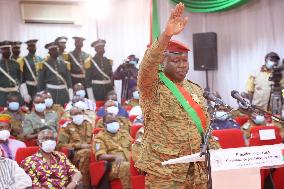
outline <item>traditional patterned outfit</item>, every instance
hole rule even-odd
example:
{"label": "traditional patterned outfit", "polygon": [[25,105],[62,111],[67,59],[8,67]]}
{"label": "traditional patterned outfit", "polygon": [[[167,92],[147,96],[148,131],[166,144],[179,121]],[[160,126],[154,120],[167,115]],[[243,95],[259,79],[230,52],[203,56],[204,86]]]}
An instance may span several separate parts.
{"label": "traditional patterned outfit", "polygon": [[49,165],[46,160],[42,155],[40,151],[35,154],[26,158],[26,159],[21,162],[21,166],[25,171],[31,178],[32,179],[33,187],[36,187],[52,189],[57,189],[66,187],[70,182],[72,177],[75,173],[79,172],[76,168],[68,159],[65,155],[59,152],[54,151],[52,154]]}
{"label": "traditional patterned outfit", "polygon": [[119,167],[117,167],[113,162],[112,164],[112,168],[109,176],[111,180],[116,178],[120,179],[124,189],[130,189],[131,184],[130,183],[130,147],[132,139],[130,135],[126,131],[120,130],[117,133],[113,134],[105,130],[103,130],[95,136],[94,141],[93,152],[94,152],[97,159],[101,155],[106,154],[121,155],[124,159],[123,163],[122,161]]}
{"label": "traditional patterned outfit", "polygon": [[20,108],[17,112],[13,112],[8,109],[0,113],[3,114],[7,114],[11,116],[11,135],[15,137],[20,140],[23,140],[23,134],[22,121],[24,120],[25,112],[23,112]]}
{"label": "traditional patterned outfit", "polygon": [[[147,50],[140,66],[138,77],[138,85],[140,97],[139,102],[143,111],[145,126],[145,132],[142,144],[143,147],[135,166],[147,173],[146,180],[146,186],[151,189],[156,189],[160,188],[167,189],[177,188],[206,189],[207,177],[204,162],[200,162],[187,164],[179,164],[162,166],[161,162],[172,159],[200,152],[201,136],[194,121],[180,104],[177,99],[165,84],[159,79],[158,70],[159,65],[163,62],[164,56],[164,51],[168,44],[163,44],[156,42]],[[205,101],[202,89],[197,85],[186,79],[179,83],[173,83],[179,88],[183,95],[188,94],[191,98],[191,102],[196,105],[191,109],[198,107],[204,119],[201,120],[203,128],[208,125],[209,117],[207,113]],[[185,97],[188,106],[189,98]]]}

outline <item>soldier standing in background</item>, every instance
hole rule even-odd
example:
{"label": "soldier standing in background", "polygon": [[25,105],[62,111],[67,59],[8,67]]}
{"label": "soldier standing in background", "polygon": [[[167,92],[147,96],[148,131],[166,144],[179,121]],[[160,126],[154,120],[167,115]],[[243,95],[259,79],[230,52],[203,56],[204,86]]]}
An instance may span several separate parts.
{"label": "soldier standing in background", "polygon": [[92,59],[88,59],[85,63],[86,73],[86,84],[88,96],[90,99],[94,99],[98,101],[101,101],[106,100],[107,93],[111,90],[113,90],[112,73],[113,75],[112,66],[112,60],[109,59],[104,56],[105,51],[105,47],[106,41],[101,39],[99,39],[91,44],[92,47],[95,48],[96,53],[94,57]]}
{"label": "soldier standing in background", "polygon": [[55,43],[58,45],[59,49],[59,54],[58,58],[62,61],[64,61],[62,62],[68,61],[68,53],[64,50],[66,49],[66,45],[68,38],[64,36],[62,36],[57,38],[56,37]]}
{"label": "soldier standing in background", "polygon": [[18,61],[16,60],[20,57],[21,49],[20,50],[22,42],[18,41],[15,41],[11,43],[12,47],[12,52],[11,59],[15,61]]}

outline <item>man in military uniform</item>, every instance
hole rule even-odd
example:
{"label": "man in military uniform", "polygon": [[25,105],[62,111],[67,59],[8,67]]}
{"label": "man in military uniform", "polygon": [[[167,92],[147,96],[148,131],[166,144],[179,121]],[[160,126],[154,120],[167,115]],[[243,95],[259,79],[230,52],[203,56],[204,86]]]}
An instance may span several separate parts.
{"label": "man in military uniform", "polygon": [[68,60],[71,64],[71,71],[70,71],[73,85],[74,84],[78,83],[82,83],[85,87],[86,86],[85,77],[85,72],[84,63],[85,61],[90,55],[83,51],[82,52],[83,42],[85,39],[86,38],[78,37],[73,37],[73,38],[75,41],[75,49],[71,52],[69,53]]}
{"label": "man in military uniform", "polygon": [[91,123],[84,119],[84,115],[82,111],[78,108],[75,107],[70,110],[70,116],[72,120],[72,122],[66,125],[68,126],[61,128],[58,139],[58,147],[66,147],[71,149],[75,151],[74,158],[73,156],[72,162],[79,170],[82,173],[83,177],[83,182],[84,188],[88,188],[90,184],[89,167],[90,154],[91,150],[92,136],[92,127]]}
{"label": "man in military uniform", "polygon": [[[184,29],[188,19],[183,17],[184,9],[184,5],[180,2],[172,11],[168,21],[164,30],[159,37],[146,52],[139,69],[138,78],[138,85],[140,97],[140,104],[143,111],[145,122],[145,133],[142,142],[143,147],[135,166],[146,173],[146,187],[152,189],[167,189],[178,188],[207,189],[207,177],[204,162],[200,162],[187,164],[179,164],[162,166],[161,162],[171,159],[200,152],[200,145],[202,141],[202,137],[209,123],[209,118],[206,108],[206,104],[201,87],[194,83],[185,79],[189,68],[188,57],[189,48],[177,41],[171,41],[171,37],[178,34]],[[159,65],[163,63],[162,70],[159,72]]]}
{"label": "man in military uniform", "polygon": [[27,113],[28,112],[24,112],[20,107],[19,99],[18,95],[14,94],[9,94],[7,97],[7,109],[0,113],[11,115],[11,135],[15,137],[19,140],[24,140],[23,133],[22,125],[22,121],[24,120],[25,113]]}
{"label": "man in military uniform", "polygon": [[128,189],[131,188],[130,179],[130,162],[129,164],[130,158],[130,147],[132,139],[128,132],[119,129],[120,127],[119,123],[115,115],[111,114],[106,114],[103,120],[105,129],[97,134],[94,139],[93,151],[97,160],[104,160],[112,163],[112,165],[109,177],[111,180],[116,178],[120,179],[124,189]]}
{"label": "man in military uniform", "polygon": [[58,59],[59,52],[58,51],[58,46],[55,42],[51,42],[51,43],[45,45],[45,48],[49,50],[49,56],[46,61],[41,62],[39,66],[38,90],[39,91],[43,91],[45,90],[49,92],[52,96],[53,100],[55,104],[60,104],[63,106],[67,103],[68,103],[70,98],[71,100],[73,95],[72,84],[70,74],[68,70],[69,65],[65,62],[62,61]]}
{"label": "man in military uniform", "polygon": [[55,43],[58,45],[59,49],[59,54],[58,58],[62,61],[64,61],[62,62],[68,61],[68,53],[64,50],[66,49],[66,45],[68,38],[64,36],[60,36],[62,37],[59,37],[55,39]]}
{"label": "man in military uniform", "polygon": [[22,74],[20,70],[19,64],[15,61],[11,59],[10,60],[11,52],[11,46],[12,42],[8,41],[2,41],[4,42],[0,42],[0,49],[2,56],[0,60],[0,106],[4,107],[6,104],[6,96],[10,93],[14,93],[19,95],[19,91],[27,104],[28,103],[29,103],[31,99],[28,93],[26,85],[22,82]]}
{"label": "man in military uniform", "polygon": [[31,98],[33,98],[37,91],[37,79],[38,75],[36,70],[37,64],[38,63],[42,61],[42,58],[36,55],[36,51],[37,49],[36,47],[37,39],[32,39],[25,42],[27,45],[28,55],[24,57],[19,58],[17,61],[20,65],[20,68],[23,73],[23,82],[24,80],[27,86],[28,92]]}
{"label": "man in military uniform", "polygon": [[113,83],[111,79],[112,77],[112,60],[108,59],[109,58],[104,57],[105,49],[104,49],[106,42],[107,41],[103,40],[99,39],[91,44],[92,47],[95,48],[96,53],[94,57],[91,59],[90,58],[85,61],[86,77],[86,83],[87,91],[89,99],[95,99],[98,101],[106,100],[106,96],[109,91],[113,89]]}
{"label": "man in military uniform", "polygon": [[[247,91],[252,104],[257,106],[264,110],[269,110],[269,104],[268,104],[270,99],[271,85],[274,83],[271,81],[269,81],[269,77],[271,77],[272,71],[272,69],[274,65],[278,65],[280,58],[278,54],[274,52],[269,52],[265,57],[265,63],[261,68],[260,72],[254,73],[255,74],[249,76],[246,86]],[[283,78],[280,82],[283,87],[284,85],[284,80]]]}
{"label": "man in military uniform", "polygon": [[17,59],[20,58],[21,48],[21,46],[22,42],[18,41],[15,41],[11,43],[12,47],[12,52],[11,59],[15,61],[19,60]]}
{"label": "man in military uniform", "polygon": [[45,112],[46,108],[43,96],[40,94],[36,94],[34,97],[33,101],[34,109],[31,113],[26,115],[22,123],[23,132],[25,139],[32,140],[36,139],[40,131],[47,128],[52,130],[54,134],[58,135],[57,134],[57,130],[58,118],[57,113],[53,112]]}

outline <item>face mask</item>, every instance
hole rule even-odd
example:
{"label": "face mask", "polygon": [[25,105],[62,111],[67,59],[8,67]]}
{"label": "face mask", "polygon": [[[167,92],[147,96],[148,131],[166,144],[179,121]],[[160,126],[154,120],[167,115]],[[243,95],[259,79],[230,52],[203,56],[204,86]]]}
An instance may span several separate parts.
{"label": "face mask", "polygon": [[19,103],[17,102],[11,102],[8,104],[8,108],[13,111],[17,111],[19,108]]}
{"label": "face mask", "polygon": [[85,110],[87,109],[85,102],[81,101],[79,101],[75,103],[74,106],[80,109]]}
{"label": "face mask", "polygon": [[53,104],[53,99],[51,98],[47,98],[46,100],[45,98],[45,103],[46,107],[50,108]]}
{"label": "face mask", "polygon": [[120,126],[118,122],[114,122],[106,124],[107,128],[106,128],[108,132],[113,133],[113,134],[117,133],[118,129],[119,131]]}
{"label": "face mask", "polygon": [[139,99],[139,92],[138,91],[134,91],[133,94],[133,98],[135,99]]}
{"label": "face mask", "polygon": [[117,115],[119,111],[118,107],[114,106],[111,106],[107,108],[107,112],[112,114]]}
{"label": "face mask", "polygon": [[73,122],[77,125],[81,125],[82,124],[84,120],[84,116],[82,114],[78,115],[72,116]]}
{"label": "face mask", "polygon": [[216,115],[216,119],[223,121],[227,119],[229,116],[227,112],[221,111],[217,111],[215,117]]}
{"label": "face mask", "polygon": [[137,63],[138,62],[131,60],[133,61],[129,61],[129,64],[136,65]]}
{"label": "face mask", "polygon": [[263,124],[265,120],[265,117],[262,115],[257,115],[253,121],[255,122],[253,123],[260,125],[258,124]]}
{"label": "face mask", "polygon": [[45,103],[37,103],[39,104],[35,104],[35,109],[37,112],[41,112],[40,113],[45,111],[46,107]]}
{"label": "face mask", "polygon": [[56,141],[52,140],[46,140],[48,141],[43,141],[42,143],[42,147],[41,148],[44,152],[49,153],[53,152],[55,149],[56,145]]}
{"label": "face mask", "polygon": [[269,69],[271,69],[273,67],[275,63],[272,61],[268,60],[266,63],[266,67]]}
{"label": "face mask", "polygon": [[76,95],[82,97],[80,98],[84,98],[86,94],[85,90],[78,90],[77,92],[76,90]]}
{"label": "face mask", "polygon": [[10,131],[6,130],[1,130],[0,133],[0,140],[5,141],[10,137]]}

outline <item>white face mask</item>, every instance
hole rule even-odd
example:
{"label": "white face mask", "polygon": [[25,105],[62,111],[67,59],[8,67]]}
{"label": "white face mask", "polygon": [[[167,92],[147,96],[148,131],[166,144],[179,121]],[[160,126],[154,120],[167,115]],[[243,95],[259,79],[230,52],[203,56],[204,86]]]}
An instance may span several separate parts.
{"label": "white face mask", "polygon": [[116,115],[117,115],[119,111],[118,107],[114,106],[109,106],[111,107],[108,107],[106,111],[109,113]]}
{"label": "white face mask", "polygon": [[48,98],[46,99],[45,100],[45,104],[47,108],[48,108],[52,107],[53,103],[53,99],[52,98]]}
{"label": "white face mask", "polygon": [[75,103],[74,106],[80,109],[85,110],[87,109],[87,107],[85,103],[86,102],[80,101],[79,101]]}
{"label": "white face mask", "polygon": [[75,95],[76,93],[76,95],[82,97],[80,98],[84,98],[86,94],[85,90],[80,90],[76,91]]}
{"label": "white face mask", "polygon": [[258,124],[259,125],[264,123],[265,121],[265,117],[262,115],[256,115],[254,120],[253,120],[255,124]]}
{"label": "white face mask", "polygon": [[272,60],[267,60],[266,65],[267,68],[270,69],[274,66],[275,62],[271,61]]}
{"label": "white face mask", "polygon": [[47,141],[43,141],[42,144],[41,148],[44,152],[49,153],[53,152],[55,149],[56,145],[56,141],[54,140],[45,140]]}
{"label": "white face mask", "polygon": [[36,111],[42,113],[40,112],[44,112],[46,108],[46,107],[45,103],[37,103],[39,104],[34,104],[35,108]]}
{"label": "white face mask", "polygon": [[134,91],[133,94],[133,98],[135,99],[139,99],[139,92],[138,91]]}
{"label": "white face mask", "polygon": [[72,116],[73,122],[77,125],[81,125],[83,123],[84,119],[84,115],[80,114],[78,115]]}
{"label": "white face mask", "polygon": [[227,119],[229,116],[227,112],[221,111],[217,111],[215,117],[216,115],[216,119],[223,121]]}
{"label": "white face mask", "polygon": [[19,102],[11,102],[8,104],[8,108],[12,111],[16,111],[19,110]]}
{"label": "white face mask", "polygon": [[10,137],[10,131],[8,130],[1,130],[0,133],[0,140],[5,141]]}
{"label": "white face mask", "polygon": [[114,122],[106,124],[106,127],[108,128],[106,128],[108,132],[113,133],[113,134],[117,133],[120,127],[119,123],[117,122]]}

